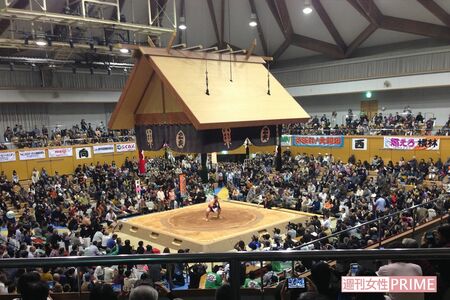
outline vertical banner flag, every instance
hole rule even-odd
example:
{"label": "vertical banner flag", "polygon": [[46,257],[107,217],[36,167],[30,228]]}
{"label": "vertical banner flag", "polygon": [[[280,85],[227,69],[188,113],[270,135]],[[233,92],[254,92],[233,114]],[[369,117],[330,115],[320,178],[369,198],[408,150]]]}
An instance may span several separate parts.
{"label": "vertical banner flag", "polygon": [[184,174],[180,174],[179,177],[179,182],[180,192],[181,196],[185,196],[187,195],[186,182],[186,175]]}

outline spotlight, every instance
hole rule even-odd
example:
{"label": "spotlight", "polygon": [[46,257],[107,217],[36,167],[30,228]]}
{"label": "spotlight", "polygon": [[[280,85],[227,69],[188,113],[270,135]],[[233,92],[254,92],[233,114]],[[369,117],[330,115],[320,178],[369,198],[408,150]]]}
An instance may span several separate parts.
{"label": "spotlight", "polygon": [[122,54],[128,54],[129,53],[129,49],[125,48],[121,48],[120,51]]}
{"label": "spotlight", "polygon": [[11,62],[9,63],[10,71],[14,71],[14,66],[15,66],[13,62]]}
{"label": "spotlight", "polygon": [[25,45],[29,45],[29,38],[28,34],[25,34],[24,39],[24,43]]}
{"label": "spotlight", "polygon": [[31,66],[32,71],[36,71],[36,67],[37,67],[35,63],[32,63]]}
{"label": "spotlight", "polygon": [[94,69],[91,65],[90,70],[90,74],[93,75],[94,75]]}
{"label": "spotlight", "polygon": [[123,69],[124,74],[127,74],[128,73],[128,69],[126,68]]}
{"label": "spotlight", "polygon": [[251,13],[249,25],[251,27],[256,27],[258,24],[256,20],[256,15],[255,13]]}
{"label": "spotlight", "polygon": [[108,66],[107,69],[107,73],[110,77],[111,73],[111,67]]}
{"label": "spotlight", "polygon": [[90,47],[91,50],[94,50],[95,49],[94,42],[93,40],[89,40],[88,43]]}
{"label": "spotlight", "polygon": [[71,38],[69,41],[69,44],[70,48],[74,48],[74,42]]}
{"label": "spotlight", "polygon": [[365,96],[368,100],[369,99],[372,97],[372,92],[371,91],[367,91],[365,94]]}
{"label": "spotlight", "polygon": [[45,38],[47,39],[47,44],[48,46],[52,46],[52,41],[50,37]]}
{"label": "spotlight", "polygon": [[109,47],[109,51],[111,51],[112,53],[113,49],[113,45],[111,44],[109,44],[108,47]]}
{"label": "spotlight", "polygon": [[305,0],[303,11],[303,13],[307,15],[308,14],[312,13],[313,10],[312,9],[311,5],[310,0]]}
{"label": "spotlight", "polygon": [[76,67],[72,67],[72,73],[75,74],[76,74],[77,70]]}
{"label": "spotlight", "polygon": [[47,46],[47,41],[45,39],[39,38],[35,41],[35,44],[41,47]]}
{"label": "spotlight", "polygon": [[181,16],[179,22],[179,26],[177,27],[181,30],[186,30],[187,28],[185,20],[185,17],[183,16]]}

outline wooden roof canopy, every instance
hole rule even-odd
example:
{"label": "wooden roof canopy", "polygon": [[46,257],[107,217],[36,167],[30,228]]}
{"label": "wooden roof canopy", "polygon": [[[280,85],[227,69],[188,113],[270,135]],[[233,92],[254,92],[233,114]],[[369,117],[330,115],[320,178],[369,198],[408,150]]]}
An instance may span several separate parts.
{"label": "wooden roof canopy", "polygon": [[[165,124],[191,124],[198,130],[255,126],[302,122],[310,117],[298,103],[270,73],[270,95],[267,94],[268,88],[268,72],[264,66],[265,60],[261,57],[230,54],[209,53],[183,50],[170,50],[159,48],[151,48],[141,47],[135,53],[137,61],[130,75],[108,124],[110,129],[127,129],[132,128],[136,125]],[[205,75],[206,67],[208,72],[209,95],[206,94],[206,86]],[[233,81],[230,82],[230,62]]]}

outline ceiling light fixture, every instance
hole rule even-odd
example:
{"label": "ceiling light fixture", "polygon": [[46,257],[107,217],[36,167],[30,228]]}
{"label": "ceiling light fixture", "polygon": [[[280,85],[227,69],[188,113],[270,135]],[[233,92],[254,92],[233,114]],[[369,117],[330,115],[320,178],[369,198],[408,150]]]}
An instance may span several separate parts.
{"label": "ceiling light fixture", "polygon": [[256,27],[258,24],[256,20],[256,15],[255,13],[251,13],[249,25],[251,27]]}
{"label": "ceiling light fixture", "polygon": [[305,0],[303,11],[303,13],[307,15],[308,14],[312,13],[313,9],[312,9],[310,0]]}
{"label": "ceiling light fixture", "polygon": [[47,44],[48,44],[46,40],[41,38],[38,38],[35,42],[35,44],[41,47],[47,46]]}
{"label": "ceiling light fixture", "polygon": [[185,20],[185,17],[183,16],[181,16],[179,20],[179,24],[178,28],[181,30],[186,30],[187,28]]}
{"label": "ceiling light fixture", "polygon": [[120,51],[122,54],[128,54],[129,53],[129,49],[125,48],[121,48]]}

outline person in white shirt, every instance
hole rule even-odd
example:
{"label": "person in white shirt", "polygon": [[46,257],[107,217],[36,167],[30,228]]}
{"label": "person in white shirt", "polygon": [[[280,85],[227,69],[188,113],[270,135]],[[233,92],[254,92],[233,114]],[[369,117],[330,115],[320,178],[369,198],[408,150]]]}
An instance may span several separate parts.
{"label": "person in white shirt", "polygon": [[95,233],[93,237],[93,242],[96,242],[98,246],[102,244],[103,237],[105,232],[105,230],[103,227],[102,229],[96,232]]}
{"label": "person in white shirt", "polygon": [[105,217],[105,220],[109,226],[114,225],[115,221],[116,223],[117,217],[113,210],[112,209],[111,207]]}
{"label": "person in white shirt", "polygon": [[35,167],[32,172],[32,178],[31,176],[32,182],[32,183],[36,184],[39,180],[40,176],[39,170],[38,172]]}
{"label": "person in white shirt", "polygon": [[163,190],[161,189],[163,188],[160,188],[157,193],[157,198],[159,202],[164,202],[165,200],[165,195]]}
{"label": "person in white shirt", "polygon": [[326,230],[327,229],[331,227],[331,222],[329,218],[329,215],[328,214],[324,214],[323,217],[322,224],[322,228],[323,226]]}
{"label": "person in white shirt", "polygon": [[96,244],[98,243],[94,242],[91,245],[84,249],[84,256],[96,256],[101,255],[101,253],[98,248]]}
{"label": "person in white shirt", "polygon": [[99,281],[100,279],[100,281],[104,280],[104,270],[102,266],[97,266],[94,271],[93,275],[95,279],[95,280]]}
{"label": "person in white shirt", "polygon": [[[422,276],[422,270],[420,266],[416,264],[404,262],[392,262],[387,265],[380,267],[376,274],[379,276]],[[390,293],[389,296],[391,300],[424,300],[424,293]]]}

